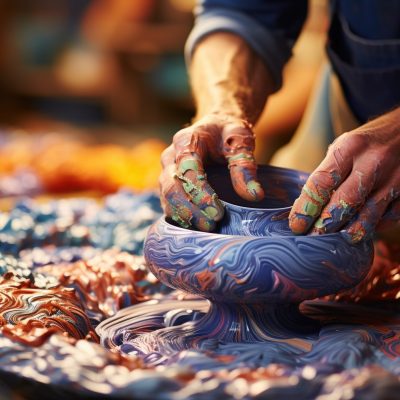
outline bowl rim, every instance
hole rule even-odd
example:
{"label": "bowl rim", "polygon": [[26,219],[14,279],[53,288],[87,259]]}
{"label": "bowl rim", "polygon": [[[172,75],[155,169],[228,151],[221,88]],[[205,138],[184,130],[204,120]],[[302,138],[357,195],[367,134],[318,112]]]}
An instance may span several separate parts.
{"label": "bowl rim", "polygon": [[233,209],[242,209],[252,211],[252,210],[256,211],[260,211],[271,212],[280,211],[282,212],[291,210],[292,206],[288,206],[275,208],[256,207],[252,207],[242,206],[229,202],[226,201],[222,199],[219,199],[223,204],[228,206]]}
{"label": "bowl rim", "polygon": [[159,218],[156,224],[160,221],[168,225],[183,231],[192,232],[192,234],[198,234],[214,236],[222,237],[224,236],[234,238],[246,238],[250,240],[255,239],[259,240],[264,239],[268,240],[275,239],[280,239],[293,240],[299,238],[304,238],[306,237],[316,241],[318,238],[322,238],[336,236],[344,240],[351,246],[356,246],[357,244],[353,244],[349,242],[346,238],[344,229],[337,232],[328,233],[324,234],[312,235],[280,235],[266,236],[244,235],[231,234],[211,232],[207,232],[186,228],[181,227],[173,224],[166,220],[168,218],[165,214]]}
{"label": "bowl rim", "polygon": [[[260,236],[232,235],[224,233],[208,232],[186,228],[173,224],[166,220],[169,218],[164,213],[158,220],[157,222],[161,221],[175,228],[177,228],[183,231],[198,233],[221,237],[222,236],[253,239],[271,239],[271,236]],[[305,234],[299,235],[274,235],[273,238],[279,238],[292,239],[306,237],[313,239],[336,236],[347,242],[351,246],[357,246],[346,239],[345,229],[341,229],[340,231],[336,232],[314,235],[309,235]],[[219,198],[222,203],[230,208],[249,211],[281,212],[290,211],[293,205],[277,208],[251,207],[238,205]],[[257,164],[257,170],[271,170],[280,171],[289,174],[296,174],[302,177],[306,181],[310,175],[310,173],[305,171],[284,167],[267,164]],[[206,169],[206,174],[212,173],[220,169],[228,171],[230,170],[227,166],[219,164],[208,165]]]}
{"label": "bowl rim", "polygon": [[[290,168],[271,165],[269,164],[257,164],[257,170],[267,170],[284,173],[289,175],[294,174],[298,176],[299,178],[301,175],[304,180],[304,185],[310,174],[307,172]],[[241,209],[248,210],[272,212],[277,211],[281,211],[281,212],[290,210],[292,207],[292,205],[288,206],[268,208],[264,207],[258,207],[242,206],[222,199],[222,197],[219,197],[219,200],[223,203],[234,209]],[[221,169],[225,174],[228,173],[229,169],[227,166],[217,164],[206,167],[206,174],[208,175],[216,172]],[[301,185],[301,183],[298,184]]]}

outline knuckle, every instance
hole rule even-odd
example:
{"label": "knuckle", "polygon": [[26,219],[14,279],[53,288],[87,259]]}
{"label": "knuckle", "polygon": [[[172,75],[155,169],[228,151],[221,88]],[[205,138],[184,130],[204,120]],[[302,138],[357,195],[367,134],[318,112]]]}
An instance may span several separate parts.
{"label": "knuckle", "polygon": [[241,134],[240,132],[236,132],[227,136],[224,141],[224,146],[229,147],[244,147],[249,149],[252,150],[254,149],[255,141],[254,136]]}
{"label": "knuckle", "polygon": [[184,128],[177,132],[173,137],[173,142],[175,145],[185,140],[192,135],[193,131],[193,129],[189,127],[190,128]]}
{"label": "knuckle", "polygon": [[165,171],[160,174],[158,182],[159,183],[160,191],[162,196],[167,196],[177,184],[174,178],[173,177],[168,171]]}
{"label": "knuckle", "polygon": [[350,190],[342,191],[344,190],[338,190],[337,192],[336,190],[334,197],[332,198],[332,202],[336,209],[337,208],[358,208],[361,204],[363,202],[363,198],[356,191]]}
{"label": "knuckle", "polygon": [[306,183],[305,188],[308,192],[318,195],[322,200],[321,202],[326,202],[329,198],[332,192],[336,186],[337,178],[335,174],[329,171],[320,170],[316,170],[309,178]]}
{"label": "knuckle", "polygon": [[350,131],[344,133],[335,140],[334,145],[336,142],[336,146],[344,147],[345,146],[350,148],[351,149],[358,150],[366,148],[369,144],[369,136],[360,131]]}
{"label": "knuckle", "polygon": [[253,136],[246,136],[236,133],[232,133],[224,138],[223,147],[223,152],[225,156],[229,156],[234,155],[239,153],[248,155],[245,158],[253,162],[254,157],[253,154],[255,147],[255,140]]}
{"label": "knuckle", "polygon": [[167,166],[169,163],[173,162],[173,155],[174,153],[172,145],[169,145],[161,154],[161,163],[163,167]]}

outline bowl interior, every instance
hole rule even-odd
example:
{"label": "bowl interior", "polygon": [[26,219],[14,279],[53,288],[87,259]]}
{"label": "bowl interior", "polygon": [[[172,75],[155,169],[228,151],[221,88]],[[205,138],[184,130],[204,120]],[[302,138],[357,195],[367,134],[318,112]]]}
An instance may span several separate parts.
{"label": "bowl interior", "polygon": [[294,170],[269,166],[258,166],[258,178],[264,189],[265,193],[265,198],[258,202],[253,202],[242,199],[235,191],[232,184],[228,167],[224,166],[213,166],[207,168],[207,177],[210,184],[216,192],[220,199],[227,203],[243,207],[259,209],[272,209],[290,207],[299,195],[303,186],[307,179],[308,174]]}

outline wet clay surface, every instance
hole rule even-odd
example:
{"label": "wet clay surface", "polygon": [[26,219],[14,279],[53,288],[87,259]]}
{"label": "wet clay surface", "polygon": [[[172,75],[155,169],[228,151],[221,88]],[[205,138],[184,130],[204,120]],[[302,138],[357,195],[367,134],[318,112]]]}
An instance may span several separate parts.
{"label": "wet clay surface", "polygon": [[[156,197],[139,197],[122,193],[108,198],[104,206],[77,200],[50,203],[51,209],[31,201],[28,208],[17,204],[9,214],[2,213],[1,243],[0,370],[25,379],[24,383],[38,382],[43,393],[50,387],[71,397],[104,395],[115,398],[186,399],[263,398],[334,399],[396,399],[400,388],[400,317],[397,300],[400,295],[399,248],[379,242],[375,243],[375,258],[371,270],[358,286],[337,295],[304,302],[297,308],[288,307],[283,314],[276,314],[269,326],[285,326],[287,337],[277,337],[273,340],[240,341],[235,335],[233,314],[229,307],[212,310],[208,320],[201,320],[210,313],[210,304],[201,298],[168,288],[157,280],[148,269],[141,254],[145,229],[161,215]],[[223,339],[218,340],[209,333],[221,326],[228,326]],[[198,277],[204,285],[211,285],[216,276],[211,274]],[[248,325],[248,334],[260,338],[259,325]],[[44,227],[39,231],[29,221],[27,215]],[[0,389],[18,393],[22,386]],[[260,319],[270,316],[257,309]],[[195,341],[190,335],[201,330]]]}

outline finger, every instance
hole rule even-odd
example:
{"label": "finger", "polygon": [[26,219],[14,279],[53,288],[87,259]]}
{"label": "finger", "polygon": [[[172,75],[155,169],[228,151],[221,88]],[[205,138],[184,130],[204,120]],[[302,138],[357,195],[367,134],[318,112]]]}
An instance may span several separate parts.
{"label": "finger", "polygon": [[169,145],[162,153],[161,156],[162,172],[159,177],[160,198],[160,202],[163,209],[166,214],[170,217],[172,216],[166,212],[167,204],[167,200],[165,196],[171,189],[176,183],[174,178],[175,172],[175,154],[174,150],[173,145]]}
{"label": "finger", "polygon": [[241,197],[249,201],[258,201],[264,198],[264,191],[260,183],[257,178],[257,165],[254,157],[255,139],[250,126],[232,128],[228,126],[223,130],[223,152],[229,166],[232,183],[235,190]]}
{"label": "finger", "polygon": [[169,165],[174,165],[175,163],[175,153],[173,145],[170,145],[162,152],[161,157],[161,163],[163,168],[165,168]]}
{"label": "finger", "polygon": [[[390,190],[389,191],[387,186],[372,195],[365,204],[363,208],[359,212],[356,217],[349,225],[345,232],[352,243],[357,243],[364,239],[369,238],[372,236],[385,213],[394,211],[393,220],[399,219],[400,202],[398,198],[394,200],[394,196],[398,196],[398,191]],[[389,215],[386,216],[390,218]]]}
{"label": "finger", "polygon": [[160,179],[162,206],[167,216],[169,217],[181,226],[185,228],[195,227],[203,231],[211,231],[215,229],[215,221],[212,220],[204,215],[200,209],[191,202],[182,187],[179,181],[174,178],[175,174],[175,165],[169,165],[164,170],[160,177]]}
{"label": "finger", "polygon": [[336,141],[329,147],[327,155],[315,171],[311,174],[303,188],[299,197],[294,203],[289,218],[289,225],[294,234],[299,234],[306,233],[320,214],[323,208],[329,200],[332,193],[344,180],[351,171],[353,158],[348,147],[342,145],[343,140],[340,142]]}
{"label": "finger", "polygon": [[377,179],[377,171],[379,163],[369,155],[368,159],[361,157],[354,165],[352,172],[332,195],[330,200],[324,208],[314,226],[312,232],[320,234],[335,232],[340,230],[356,213],[364,204],[367,197],[374,187]]}
{"label": "finger", "polygon": [[207,144],[207,140],[212,141],[211,136],[206,132],[202,135],[201,130],[183,130],[174,136],[174,144],[176,168],[176,173],[175,178],[179,180],[183,189],[190,201],[198,207],[205,217],[214,222],[219,221],[223,216],[224,212],[224,208],[217,195],[206,180],[206,176],[203,165]]}

